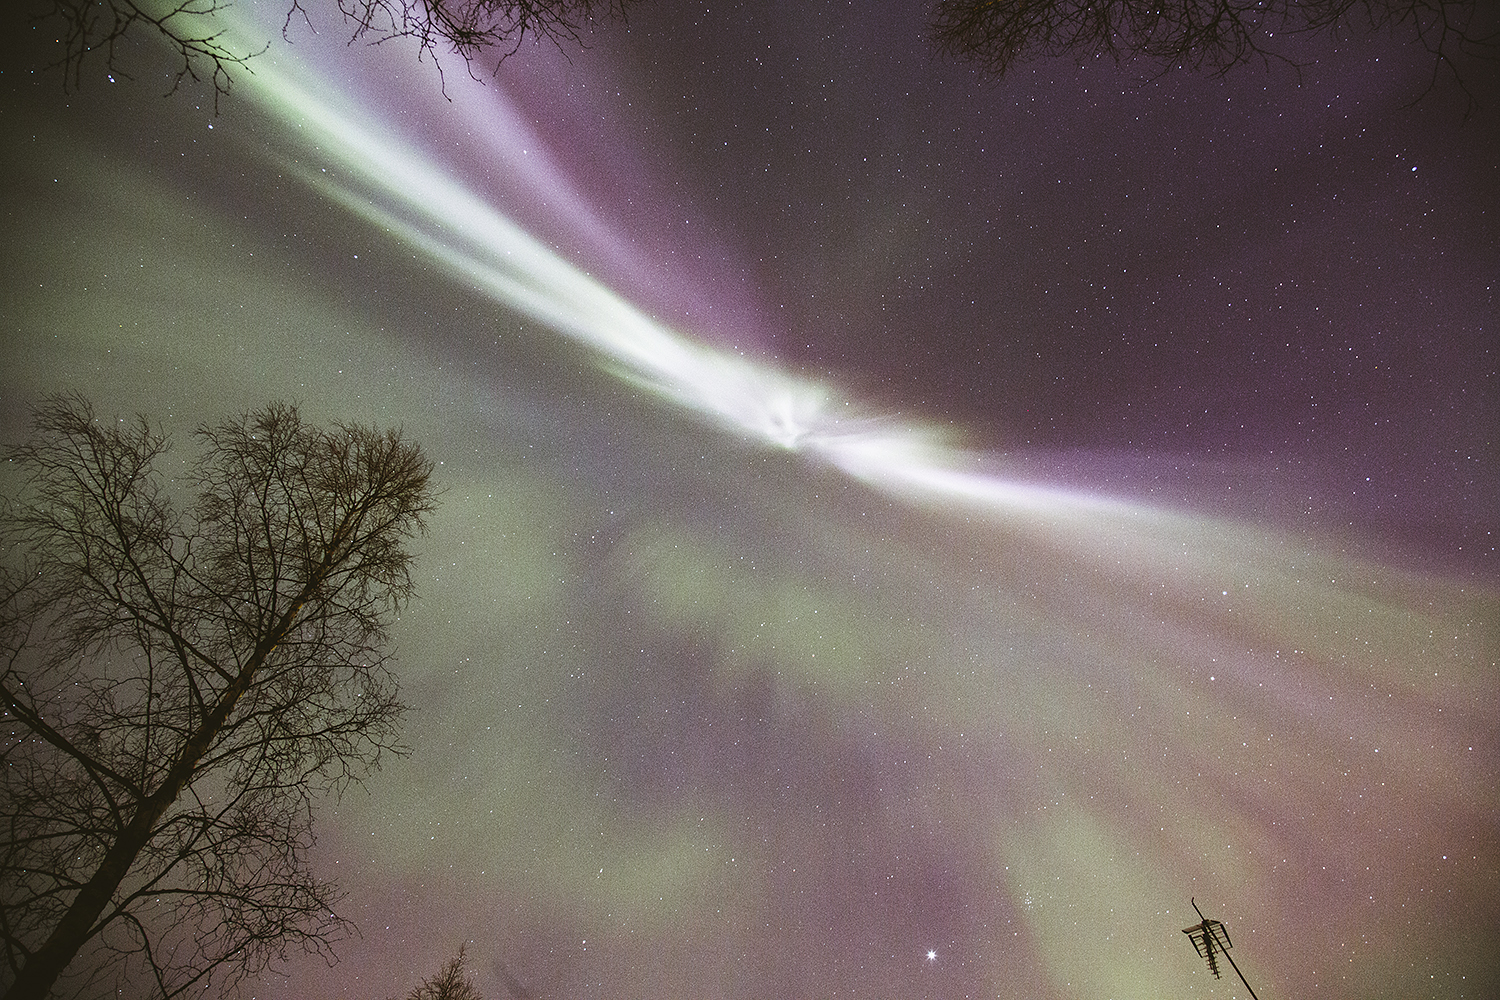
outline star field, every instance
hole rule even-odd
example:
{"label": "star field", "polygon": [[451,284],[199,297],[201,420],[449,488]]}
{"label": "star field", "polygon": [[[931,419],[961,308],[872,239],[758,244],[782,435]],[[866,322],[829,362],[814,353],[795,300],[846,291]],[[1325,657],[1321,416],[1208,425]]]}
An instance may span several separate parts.
{"label": "star field", "polygon": [[[15,441],[42,393],[78,389],[106,413],[146,412],[175,433],[185,462],[196,423],[284,397],[316,419],[399,425],[437,461],[443,504],[421,544],[419,595],[394,630],[411,752],[320,812],[318,870],[339,880],[360,930],[333,967],[296,958],[244,991],[269,998],[402,996],[465,943],[482,993],[546,998],[1241,997],[1237,978],[1213,979],[1180,930],[1199,921],[1188,899],[1228,926],[1236,959],[1261,997],[1485,997],[1499,990],[1500,869],[1495,310],[1500,148],[1493,98],[1465,122],[1462,95],[1443,82],[1415,106],[1429,67],[1392,39],[1304,44],[1305,66],[1141,80],[1129,67],[1040,62],[999,84],[929,54],[917,5],[661,3],[595,31],[582,52],[527,48],[482,83],[435,72],[407,51],[348,47],[334,24],[279,40],[280,14],[248,4],[233,30],[275,40],[214,114],[205,94],[159,95],[160,68],[66,93],[12,41],[4,56],[3,429]],[[1470,89],[1496,94],[1494,67],[1475,65]]]}

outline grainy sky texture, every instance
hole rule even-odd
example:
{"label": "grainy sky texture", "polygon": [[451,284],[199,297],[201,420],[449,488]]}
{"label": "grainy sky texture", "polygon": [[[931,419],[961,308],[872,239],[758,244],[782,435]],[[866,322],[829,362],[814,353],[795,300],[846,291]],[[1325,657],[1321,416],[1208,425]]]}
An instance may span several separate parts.
{"label": "grainy sky texture", "polygon": [[349,47],[326,9],[280,40],[281,7],[238,3],[234,31],[268,48],[219,107],[191,88],[163,100],[167,64],[143,50],[133,82],[89,68],[76,94],[27,69],[26,28],[8,26],[3,72],[0,431],[15,441],[42,392],[78,389],[106,413],[147,412],[177,434],[185,462],[193,425],[278,398],[299,401],[308,417],[401,426],[438,461],[444,504],[422,546],[420,596],[396,629],[412,752],[320,812],[319,870],[340,880],[361,931],[333,968],[297,959],[245,990],[254,997],[374,1000],[404,993],[465,943],[487,998],[682,1000],[1242,998],[1237,979],[1214,980],[1180,930],[1198,921],[1188,899],[1227,924],[1237,960],[1261,998],[1487,998],[1500,994],[1500,590],[1496,283],[1500,280],[1500,95],[1494,66],[1468,65],[1475,115],[1446,76],[1417,104],[1431,70],[1420,51],[1386,37],[1298,44],[1303,69],[1249,67],[1222,79],[1063,61],[1034,63],[1000,84],[930,54],[920,3],[649,3],[568,53],[528,46],[482,86],[400,48]]}

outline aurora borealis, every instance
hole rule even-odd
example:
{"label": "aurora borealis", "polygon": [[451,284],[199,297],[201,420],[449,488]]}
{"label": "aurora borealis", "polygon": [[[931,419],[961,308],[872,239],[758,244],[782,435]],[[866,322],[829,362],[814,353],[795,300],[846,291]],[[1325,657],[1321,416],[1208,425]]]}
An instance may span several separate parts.
{"label": "aurora borealis", "polygon": [[[380,998],[402,995],[466,943],[478,986],[492,1000],[519,984],[534,998],[1240,998],[1234,977],[1214,981],[1183,935],[1197,904],[1225,924],[1260,998],[1491,997],[1500,989],[1500,723],[1495,282],[1500,276],[1500,147],[1494,67],[1470,67],[1476,115],[1446,83],[1416,105],[1429,66],[1391,39],[1304,44],[1304,70],[1251,68],[1222,79],[1042,62],[999,84],[929,54],[913,4],[704,6],[662,0],[594,33],[586,50],[525,49],[482,84],[396,48],[346,47],[336,24],[274,42],[219,107],[191,89],[164,99],[147,51],[134,82],[95,75],[69,95],[12,40],[4,56],[3,437],[17,440],[40,393],[78,389],[106,413],[146,412],[175,433],[186,461],[194,425],[272,399],[295,399],[310,418],[399,425],[438,462],[443,504],[422,544],[419,595],[395,632],[411,752],[320,812],[319,869],[340,881],[363,937],[342,943],[335,967],[295,957],[246,996]],[[242,3],[246,38],[274,38],[285,10]]]}

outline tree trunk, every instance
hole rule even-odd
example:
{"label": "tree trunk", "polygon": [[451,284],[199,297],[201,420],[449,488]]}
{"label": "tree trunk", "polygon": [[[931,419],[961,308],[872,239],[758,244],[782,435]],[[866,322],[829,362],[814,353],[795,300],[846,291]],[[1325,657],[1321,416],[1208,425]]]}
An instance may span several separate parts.
{"label": "tree trunk", "polygon": [[90,936],[95,921],[103,911],[142,848],[148,843],[155,824],[180,791],[180,784],[168,799],[166,786],[140,805],[131,821],[108,852],[93,876],[80,890],[64,915],[42,946],[28,957],[6,996],[6,1000],[43,1000],[65,968]]}
{"label": "tree trunk", "polygon": [[[44,944],[27,958],[4,1000],[44,1000],[68,964],[92,935],[95,924],[142,849],[150,840],[157,822],[185,788],[195,772],[197,764],[227,722],[240,697],[246,692],[256,673],[289,632],[292,624],[314,587],[309,584],[276,628],[224,693],[203,725],[189,737],[158,791],[142,801],[90,880],[83,886]],[[326,573],[328,559],[318,568]]]}

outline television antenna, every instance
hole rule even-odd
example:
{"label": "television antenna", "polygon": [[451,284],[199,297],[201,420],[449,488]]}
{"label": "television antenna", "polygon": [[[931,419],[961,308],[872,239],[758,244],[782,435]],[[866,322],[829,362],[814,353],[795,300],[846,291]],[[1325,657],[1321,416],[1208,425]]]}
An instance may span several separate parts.
{"label": "television antenna", "polygon": [[1202,921],[1197,925],[1184,929],[1198,954],[1207,960],[1210,971],[1216,979],[1222,975],[1217,960],[1221,956],[1228,961],[1254,1000],[1259,999],[1229,953],[1232,943],[1223,922],[1205,917],[1196,905],[1195,899],[1189,900]]}

